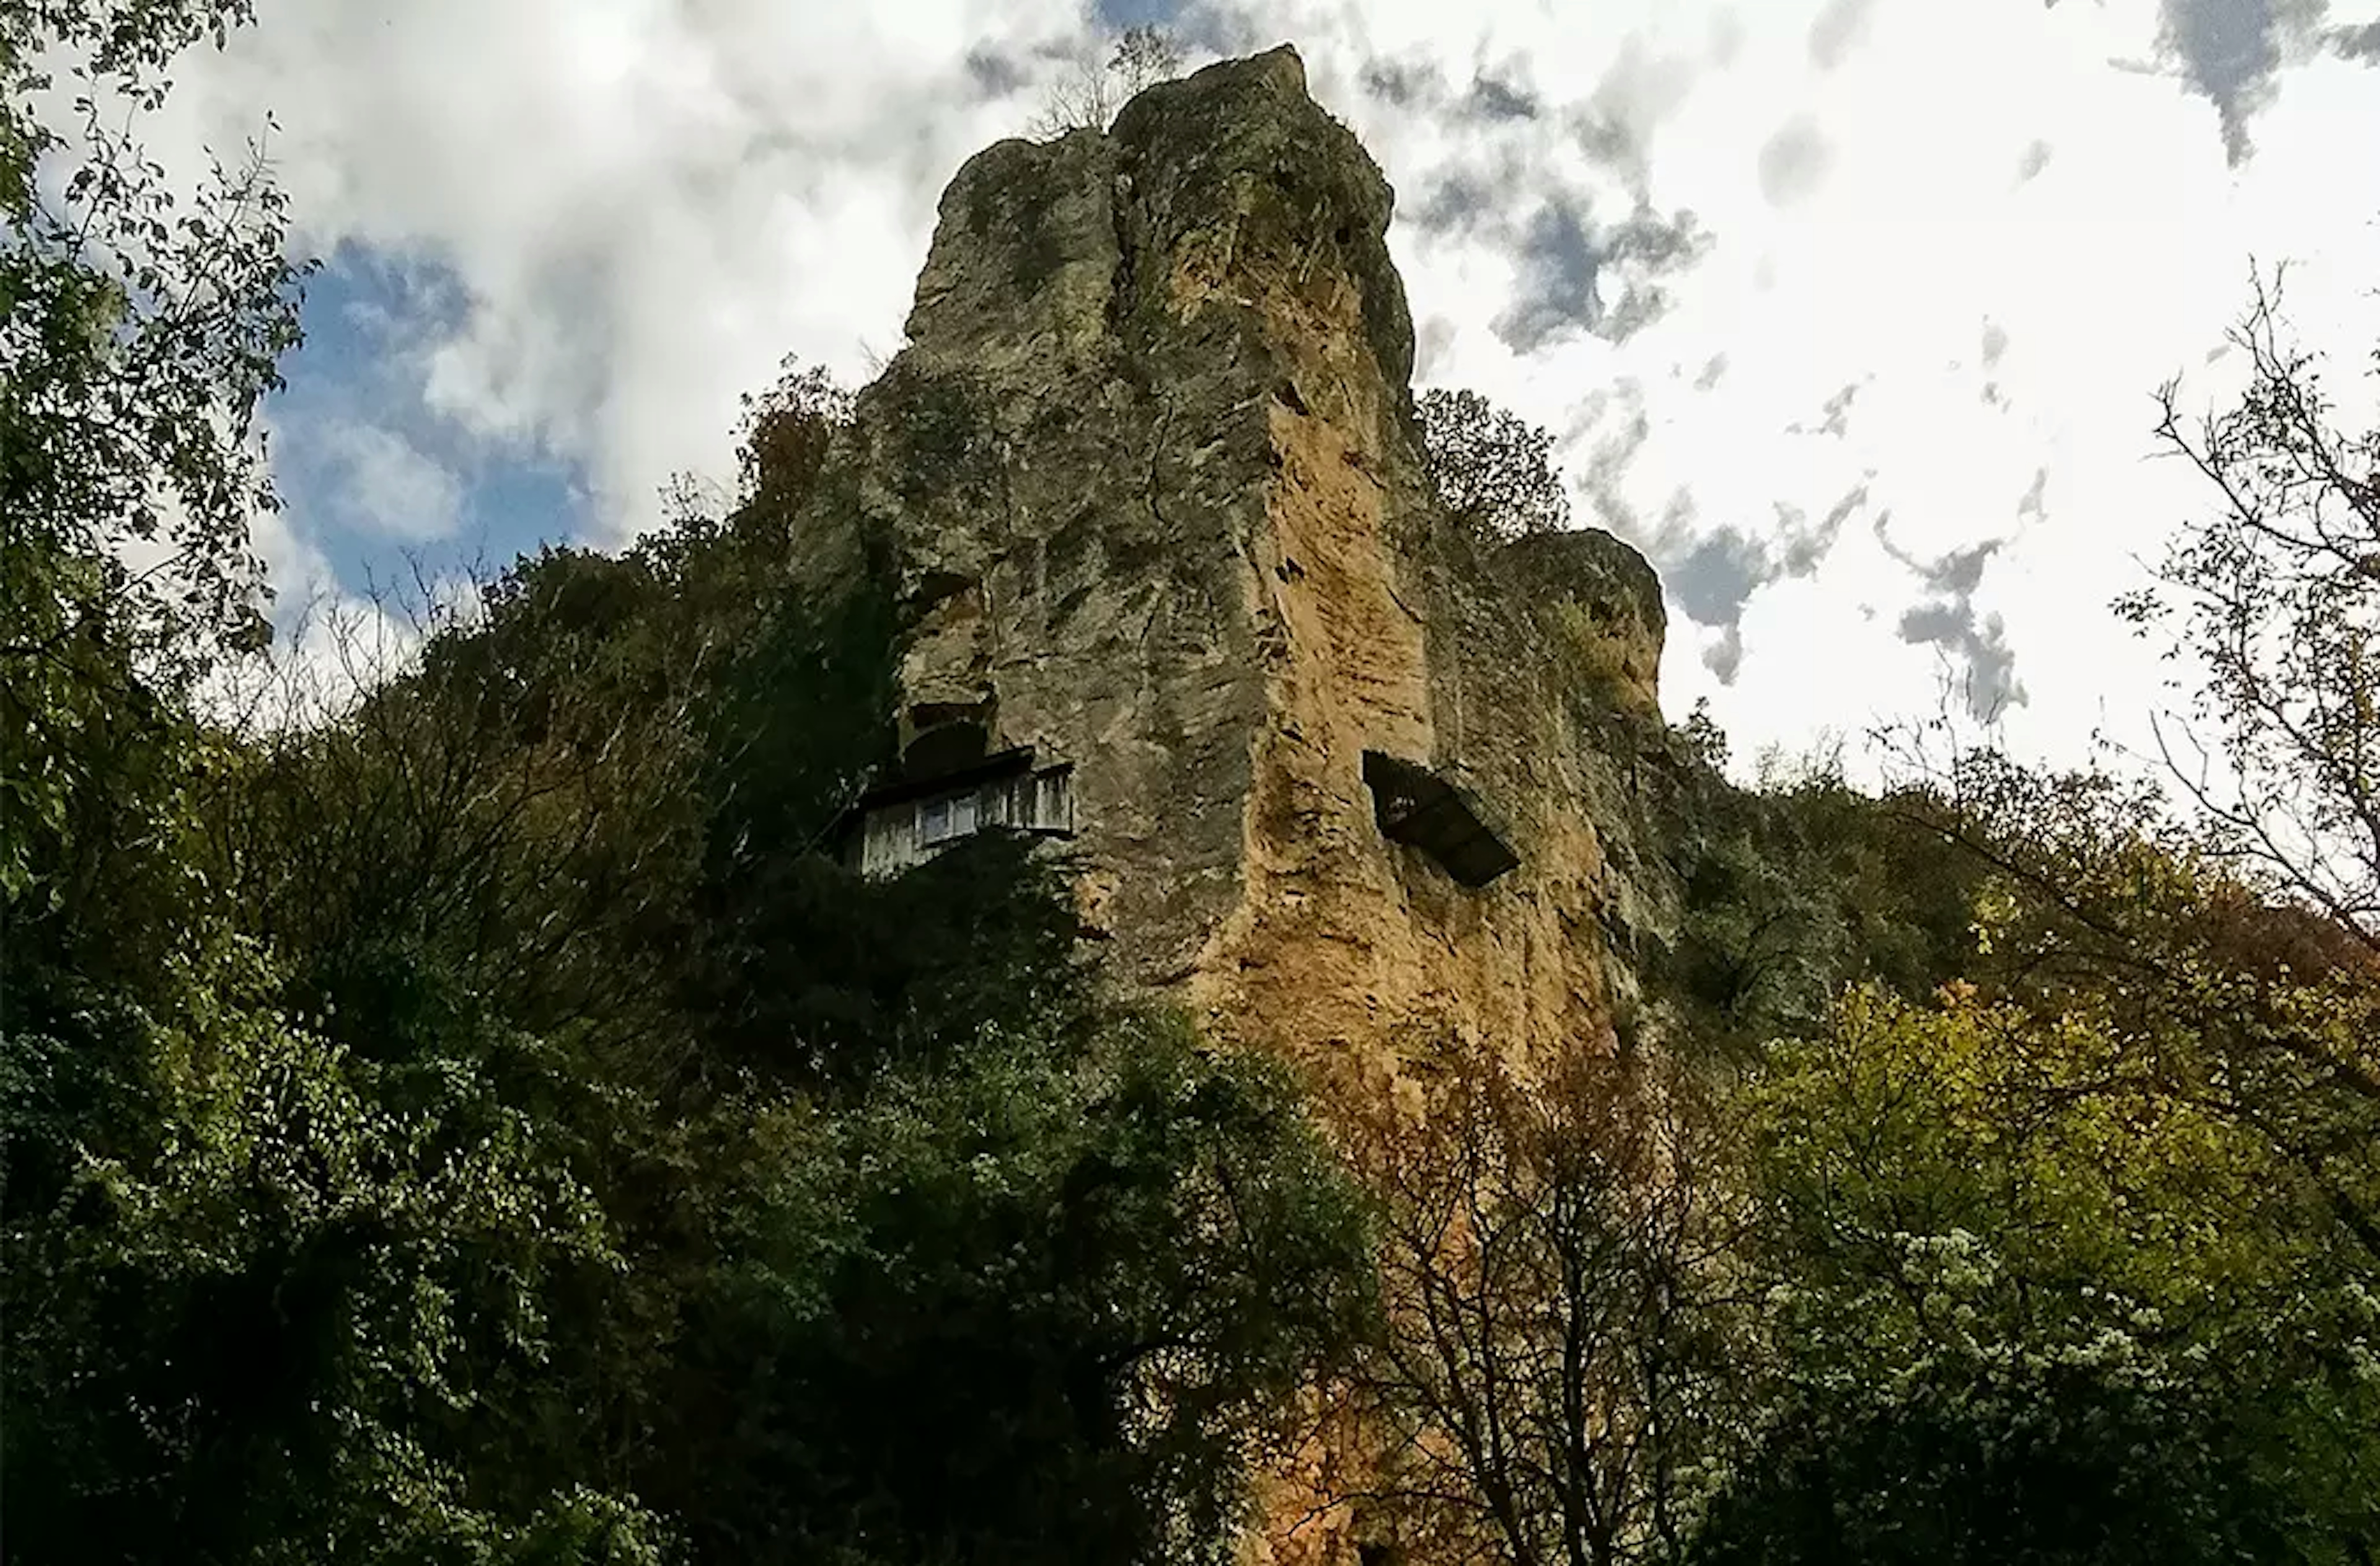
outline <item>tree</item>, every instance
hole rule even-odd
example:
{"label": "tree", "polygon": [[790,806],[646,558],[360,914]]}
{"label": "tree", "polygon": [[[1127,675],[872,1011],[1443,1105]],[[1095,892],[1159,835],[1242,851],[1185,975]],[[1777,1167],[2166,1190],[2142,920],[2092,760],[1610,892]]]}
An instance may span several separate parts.
{"label": "tree", "polygon": [[1973,969],[1975,900],[1988,868],[1944,831],[1948,809],[1915,789],[1873,796],[1848,783],[1838,758],[1825,753],[1797,763],[1764,757],[1756,787],[1738,788],[1724,776],[1725,740],[1702,709],[1642,750],[1643,835],[1658,845],[1682,893],[1678,924],[1649,946],[1639,971],[1666,1046],[1706,1068],[1755,1062],[1772,1040],[1815,1031],[1844,986],[1871,980],[1919,1001]]}
{"label": "tree", "polygon": [[1107,130],[1125,103],[1148,88],[1178,76],[1184,58],[1172,32],[1160,27],[1144,24],[1123,29],[1104,62],[1089,53],[1071,63],[1061,79],[1049,90],[1044,104],[1028,129],[1038,139],[1052,138],[1077,129]]}
{"label": "tree", "polygon": [[[411,1005],[376,1024],[412,1046],[374,1059],[279,1011],[279,977],[255,943],[216,924],[191,921],[181,982],[151,1004],[84,981],[70,1014],[44,1007],[14,1020],[5,1042],[8,1193],[5,1280],[9,1368],[5,1476],[11,1558],[25,1561],[506,1560],[653,1561],[662,1528],[629,1495],[556,1475],[520,1427],[557,1347],[591,1325],[556,1311],[582,1281],[622,1274],[621,1235],[570,1156],[595,1094],[552,1050],[442,995],[383,996]],[[484,1461],[489,1439],[504,1447],[503,1467]]]}
{"label": "tree", "polygon": [[[50,732],[96,787],[30,867],[0,989],[0,1305],[11,1377],[0,1451],[12,1559],[431,1560],[617,1566],[651,1560],[1210,1560],[1225,1548],[1247,1456],[1290,1390],[1341,1355],[1364,1305],[1365,1216],[1278,1071],[1196,1046],[1178,1022],[1120,1008],[1097,984],[1067,887],[1025,840],[986,835],[892,881],[865,881],[820,850],[892,733],[890,597],[864,547],[833,581],[799,576],[793,547],[837,504],[831,462],[848,403],[820,377],[794,372],[747,407],[739,488],[722,516],[690,508],[623,556],[546,549],[483,587],[481,613],[435,624],[417,660],[324,694],[285,663],[298,723],[201,719],[193,678],[147,679],[150,706],[115,734]],[[153,645],[175,657],[205,625],[164,618]]]}
{"label": "tree", "polygon": [[2055,1018],[1956,986],[1929,1006],[1855,990],[1819,1035],[1779,1049],[1744,1102],[1757,1224],[1745,1260],[1766,1277],[1776,1346],[1757,1441],[1706,1514],[1696,1558],[1717,1561],[2115,1561],[2360,1559],[2375,1536],[2370,1485],[2380,1455],[2380,1399],[2361,1368],[2375,1329],[2366,1264],[2339,1237],[2326,1194],[2252,1127],[2158,1081],[2121,1027],[2082,1011]]}
{"label": "tree", "polygon": [[2318,359],[2285,340],[2278,274],[2255,281],[2253,303],[2230,340],[2246,356],[2250,382],[2234,407],[2190,425],[2181,418],[2178,382],[2161,389],[2159,440],[2204,476],[2216,495],[2212,514],[2171,546],[2150,589],[2119,600],[2119,612],[2201,666],[2192,710],[2164,759],[2201,817],[2203,846],[2266,890],[2313,905],[2374,953],[2380,953],[2380,430],[2357,434],[2338,429]]}
{"label": "tree", "polygon": [[[0,12],[0,913],[20,940],[57,900],[87,894],[123,811],[148,808],[126,791],[158,784],[156,731],[216,658],[258,645],[261,571],[249,544],[251,517],[274,503],[250,421],[260,397],[278,383],[276,361],[298,338],[296,285],[306,270],[284,256],[285,205],[258,154],[235,172],[220,166],[184,212],[128,130],[110,128],[109,108],[155,109],[167,91],[166,63],[202,35],[221,41],[249,15],[244,0],[71,6],[12,0]],[[79,141],[38,116],[39,95],[53,84],[45,60],[71,58]],[[40,176],[72,162],[62,184]]]}
{"label": "tree", "polygon": [[697,1394],[680,1402],[672,1432],[686,1488],[674,1489],[701,1557],[723,1560],[1220,1562],[1232,1558],[1248,1460],[1269,1444],[1280,1407],[1312,1377],[1339,1364],[1361,1328],[1366,1237],[1361,1206],[1300,1111],[1284,1073],[1252,1057],[1200,1051],[1176,1020],[1113,1018],[1087,1043],[987,1028],[964,1051],[895,1067],[830,1115],[790,1118],[771,1196],[740,1220],[734,1256],[699,1301],[687,1366]]}
{"label": "tree", "polygon": [[[249,439],[257,400],[278,385],[277,358],[298,340],[296,285],[309,269],[283,256],[285,204],[257,149],[237,171],[216,164],[191,207],[174,216],[176,199],[129,131],[110,128],[108,110],[153,111],[170,89],[166,63],[203,35],[218,43],[250,14],[247,0],[69,6],[14,3],[0,18],[0,189],[9,225],[0,254],[0,305],[6,306],[6,492],[19,573],[9,579],[25,610],[45,607],[25,572],[42,560],[89,561],[132,542],[164,544],[162,563],[49,589],[72,594],[72,617],[53,607],[42,619],[57,637],[106,610],[172,618],[190,641],[250,636],[256,575],[246,535],[253,510],[273,504],[259,445]],[[43,58],[70,58],[79,135],[74,141],[34,115],[35,96],[54,85]],[[12,660],[33,660],[41,644],[16,629],[6,649]],[[73,165],[55,195],[37,175],[62,159]]]}
{"label": "tree", "polygon": [[1720,1258],[1730,1235],[1711,1136],[1690,1101],[1692,1081],[1633,1058],[1566,1051],[1536,1079],[1473,1051],[1450,1050],[1433,1067],[1424,1107],[1412,1117],[1383,1107],[1358,1132],[1356,1163],[1378,1196],[1385,1328],[1359,1378],[1363,1400],[1386,1432],[1373,1478],[1355,1492],[1449,1558],[1536,1566],[1597,1566],[1680,1559],[1693,1509],[1695,1464],[1711,1455],[1730,1330]]}
{"label": "tree", "polygon": [[2380,1126],[2380,845],[2372,785],[2380,741],[2371,721],[2380,506],[2373,488],[2376,439],[2338,431],[2314,359],[2284,346],[2275,286],[2261,283],[2234,339],[2248,361],[2249,384],[2234,408],[2191,427],[2180,417],[2178,386],[2162,389],[2159,438],[2206,479],[2216,502],[2206,519],[2175,538],[2148,589],[2119,598],[2117,611],[2196,673],[2190,712],[2160,722],[2162,780],[2094,765],[2059,773],[2027,768],[1984,746],[1931,757],[1922,741],[1904,745],[1934,802],[1933,825],[1991,878],[1978,981],[2047,1022],[2080,1012],[2124,1039],[2127,1082],[2227,1118],[2320,1188],[2347,1243],[2380,1261],[2380,1171],[2367,1153]]}
{"label": "tree", "polygon": [[850,423],[854,397],[820,367],[801,368],[790,356],[782,364],[778,381],[762,392],[743,397],[738,446],[738,510],[770,515],[771,542],[786,544],[792,516],[816,485],[836,433]]}
{"label": "tree", "polygon": [[2380,1264],[2380,966],[2359,937],[2329,917],[2233,875],[2231,863],[2207,854],[2189,819],[2178,819],[2154,784],[2095,768],[2046,774],[1978,748],[1950,763],[1937,827],[1987,871],[1977,924],[1982,947],[1973,977],[2046,1023],[2078,1014],[2095,1019],[2124,1042],[2127,1084],[2226,1117],[2323,1191],[2344,1241]]}
{"label": "tree", "polygon": [[689,509],[621,554],[548,545],[476,589],[476,613],[431,620],[417,663],[392,673],[350,657],[327,691],[319,661],[283,658],[280,682],[254,682],[260,706],[240,727],[236,763],[202,794],[212,874],[236,892],[251,929],[287,953],[293,1005],[368,1017],[374,1008],[347,987],[378,988],[399,950],[500,1002],[514,1026],[655,1050],[686,1046],[681,1013],[700,988],[747,1008],[776,991],[727,959],[737,934],[719,898],[766,896],[720,884],[761,865],[797,861],[845,802],[888,725],[889,629],[870,584],[798,597],[789,588],[792,537],[849,403],[822,375],[791,369],[771,391],[747,400],[740,484],[721,513]]}
{"label": "tree", "polygon": [[1902,746],[1920,774],[1888,807],[1939,837],[1971,867],[1976,947],[1968,977],[1932,1008],[1855,996],[1824,1032],[1775,1052],[1752,1112],[1785,1346],[1761,1463],[1722,1495],[1703,1538],[1713,1560],[2365,1559],[2380,1536],[2372,1504],[2380,1415],[2366,1375],[2380,1246],[2380,836],[2373,832],[2374,560],[2380,558],[2374,439],[2338,432],[2313,359],[2283,346],[2273,292],[2263,286],[2238,333],[2251,381],[2235,408],[2187,426],[2168,384],[2158,435],[2213,486],[2214,514],[2175,540],[2147,589],[2119,599],[2118,611],[2195,673],[2189,712],[2156,722],[2165,784],[2099,763],[2062,772],[2030,768],[1981,745],[1936,758],[1923,730]]}
{"label": "tree", "polygon": [[1432,390],[1417,399],[1426,472],[1448,517],[1486,539],[1496,540],[1567,528],[1570,516],[1568,496],[1549,460],[1552,435],[1468,390]]}

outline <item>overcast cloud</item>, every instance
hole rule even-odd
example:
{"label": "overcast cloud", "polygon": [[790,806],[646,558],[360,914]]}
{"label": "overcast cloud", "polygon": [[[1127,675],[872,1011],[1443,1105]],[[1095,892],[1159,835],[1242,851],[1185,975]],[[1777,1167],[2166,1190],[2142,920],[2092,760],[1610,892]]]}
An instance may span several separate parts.
{"label": "overcast cloud", "polygon": [[[1945,677],[2024,750],[2073,757],[2095,724],[2148,701],[2158,672],[2105,610],[2199,494],[2173,465],[2150,462],[2151,392],[2179,371],[2192,403],[2218,399],[2237,365],[2213,353],[2245,298],[2249,260],[2299,259],[2288,302],[2311,337],[2353,349],[2380,340],[2380,6],[2321,0],[2071,0],[1945,6],[1933,0],[1619,0],[1593,6],[1428,0],[1208,0],[1175,18],[1204,54],[1295,42],[1318,95],[1362,134],[1400,192],[1392,247],[1405,273],[1427,382],[1473,386],[1556,431],[1583,517],[1629,535],[1663,569],[1675,613],[1662,680],[1672,717],[1706,696],[1744,755],[1933,707]],[[388,315],[317,365],[322,395],[276,414],[293,501],[274,558],[320,577],[377,549],[492,528],[492,468],[551,473],[583,536],[614,541],[650,521],[654,491],[673,471],[728,472],[736,403],[791,352],[856,381],[895,347],[941,187],[965,155],[1029,121],[1042,88],[1102,25],[1089,11],[1025,0],[888,0],[875,6],[783,5],[783,0],[260,0],[260,26],[225,59],[192,63],[160,152],[232,141],[269,106],[284,127],[273,151],[309,244],[364,273],[413,279],[341,308]]]}

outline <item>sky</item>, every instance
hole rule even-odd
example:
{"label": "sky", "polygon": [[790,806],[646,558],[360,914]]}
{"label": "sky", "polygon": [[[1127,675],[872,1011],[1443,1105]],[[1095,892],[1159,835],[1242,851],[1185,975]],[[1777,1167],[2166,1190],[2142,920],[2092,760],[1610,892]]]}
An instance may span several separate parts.
{"label": "sky", "polygon": [[1390,241],[1415,316],[1419,386],[1470,386],[1551,430],[1578,517],[1627,537],[1661,572],[1670,616],[1662,698],[1673,721],[1705,699],[1741,756],[1802,752],[1948,706],[2025,757],[2076,761],[2100,729],[2136,744],[2167,671],[2107,611],[2207,495],[2154,441],[2155,389],[2179,376],[2185,409],[2214,409],[2240,384],[2224,336],[2248,301],[2252,263],[2290,263],[2283,303],[2352,419],[2370,414],[2380,304],[2380,0],[258,0],[258,23],[222,55],[193,55],[150,140],[169,166],[261,132],[317,273],[285,392],[267,410],[285,509],[263,538],[285,616],[427,570],[497,565],[545,540],[616,545],[656,520],[658,489],[675,473],[728,479],[739,395],[764,387],[788,355],[857,384],[895,350],[942,187],[967,155],[1029,125],[1054,79],[1124,24],[1168,24],[1196,63],[1293,42],[1318,98],[1360,134],[1398,192]]}

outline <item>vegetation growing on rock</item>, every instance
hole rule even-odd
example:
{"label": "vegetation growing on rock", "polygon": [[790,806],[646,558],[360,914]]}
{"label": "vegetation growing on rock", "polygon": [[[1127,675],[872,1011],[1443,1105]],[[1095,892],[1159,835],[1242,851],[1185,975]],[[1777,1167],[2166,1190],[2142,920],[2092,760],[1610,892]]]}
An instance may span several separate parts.
{"label": "vegetation growing on rock", "polygon": [[[1318,1080],[1109,982],[1064,859],[986,833],[891,880],[864,880],[820,848],[902,741],[905,657],[941,593],[868,508],[968,495],[1014,411],[964,364],[907,365],[855,400],[799,371],[748,403],[735,494],[678,511],[623,554],[555,548],[519,561],[404,668],[326,702],[282,663],[298,721],[237,724],[201,695],[225,669],[268,673],[246,524],[269,497],[243,431],[295,327],[276,200],[255,168],[200,216],[128,289],[69,237],[151,235],[156,190],[129,149],[44,212],[30,60],[60,35],[140,92],[180,44],[246,20],[243,6],[196,1],[0,13],[6,374],[0,374],[0,1210],[4,1543],[19,1561],[1184,1561],[1231,1559],[1262,1474],[1334,1410],[1386,1440],[1318,1497],[1403,1559],[1583,1562],[2368,1560],[2380,1547],[2380,988],[2372,752],[2374,443],[2340,432],[2263,299],[2244,332],[2257,374],[2240,407],[2198,434],[2168,422],[2218,499],[2129,614],[2213,658],[2195,719],[2242,788],[2165,801],[2110,772],[2047,776],[1979,751],[1874,798],[1828,771],[1739,790],[1708,720],[1662,725],[1644,655],[1659,613],[1615,541],[1562,540],[1547,438],[1471,402],[1425,403],[1415,516],[1451,510],[1542,595],[1519,621],[1578,641],[1597,807],[1603,922],[1566,932],[1616,956],[1608,1023],[1535,1054],[1456,1037],[1415,1046],[1399,1093],[1308,1107]],[[1233,459],[1414,460],[1333,443],[1337,410],[1269,360]],[[1207,133],[1162,115],[1285,96],[1278,58],[1202,98],[1171,88],[1126,115],[1135,148]],[[1321,359],[1402,390],[1402,303],[1361,315]],[[1227,504],[1136,447],[1126,510],[1158,552],[1161,507]],[[1156,311],[1134,324],[1174,360],[1254,351],[1229,334],[1168,336]],[[123,544],[160,537],[179,552],[176,592],[123,569]],[[1393,297],[1369,230],[1341,259],[1377,303]],[[943,296],[950,342],[974,341],[990,297]],[[1339,196],[1384,225],[1386,191],[1342,167]],[[1256,125],[1234,142],[1272,158],[1292,140]],[[1065,249],[1036,286],[1072,288]]]}

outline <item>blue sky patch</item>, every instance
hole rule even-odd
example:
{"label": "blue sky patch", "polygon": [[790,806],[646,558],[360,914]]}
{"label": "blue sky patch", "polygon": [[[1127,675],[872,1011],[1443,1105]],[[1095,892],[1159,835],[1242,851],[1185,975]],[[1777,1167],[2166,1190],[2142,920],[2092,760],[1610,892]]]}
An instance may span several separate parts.
{"label": "blue sky patch", "polygon": [[462,327],[469,312],[468,294],[453,270],[441,262],[345,242],[310,281],[304,308],[305,345],[283,361],[287,388],[269,400],[265,412],[273,431],[275,471],[292,528],[325,556],[339,589],[351,594],[411,577],[417,565],[432,576],[500,567],[542,542],[582,537],[591,515],[584,469],[524,443],[489,440],[428,406],[424,395],[430,351]]}
{"label": "blue sky patch", "polygon": [[1130,27],[1143,25],[1173,25],[1181,7],[1177,0],[1097,0],[1095,10],[1099,20],[1109,29],[1119,31]]}

